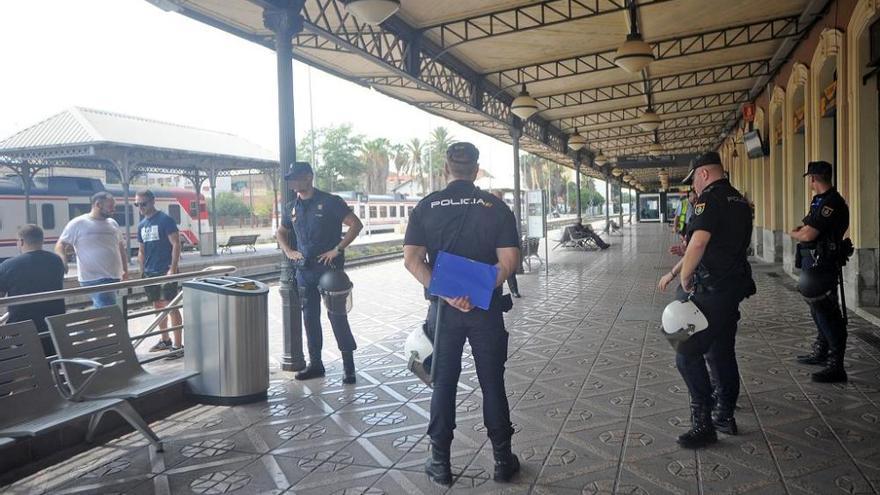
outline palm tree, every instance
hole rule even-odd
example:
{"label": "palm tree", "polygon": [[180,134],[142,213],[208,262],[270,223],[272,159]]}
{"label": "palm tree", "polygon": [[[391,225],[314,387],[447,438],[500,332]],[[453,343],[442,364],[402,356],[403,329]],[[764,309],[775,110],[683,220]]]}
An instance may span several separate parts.
{"label": "palm tree", "polygon": [[[432,170],[429,171],[430,175],[432,188],[438,188],[445,187],[446,180],[441,171],[443,170],[442,166],[445,162],[446,152],[448,148],[455,141],[446,128],[442,126],[438,126],[430,133],[429,141],[431,148],[431,166]],[[438,184],[434,184],[434,180],[435,173],[439,179]]]}
{"label": "palm tree", "polygon": [[425,174],[423,159],[425,151],[425,144],[421,142],[419,138],[412,138],[406,145],[407,152],[409,153],[411,160],[411,165],[419,175],[421,190],[423,193],[426,191]]}
{"label": "palm tree", "polygon": [[394,144],[391,148],[395,170],[396,170],[396,187],[399,188],[401,183],[400,178],[402,173],[409,173],[411,163],[410,156],[405,146],[401,144]]}
{"label": "palm tree", "polygon": [[388,139],[384,138],[378,138],[363,142],[361,149],[361,158],[366,167],[366,188],[368,193],[377,194],[386,194],[386,184],[389,168],[389,153],[390,143]]}

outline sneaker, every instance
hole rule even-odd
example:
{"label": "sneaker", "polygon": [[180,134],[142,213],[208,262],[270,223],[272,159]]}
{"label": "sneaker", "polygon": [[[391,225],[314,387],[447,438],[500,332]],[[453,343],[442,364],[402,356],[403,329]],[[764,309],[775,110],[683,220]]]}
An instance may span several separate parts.
{"label": "sneaker", "polygon": [[150,348],[149,352],[154,352],[165,351],[173,348],[172,340],[160,340],[157,344]]}
{"label": "sneaker", "polygon": [[175,346],[172,345],[169,347],[170,355],[164,359],[168,360],[173,360],[178,359],[183,357],[183,346]]}

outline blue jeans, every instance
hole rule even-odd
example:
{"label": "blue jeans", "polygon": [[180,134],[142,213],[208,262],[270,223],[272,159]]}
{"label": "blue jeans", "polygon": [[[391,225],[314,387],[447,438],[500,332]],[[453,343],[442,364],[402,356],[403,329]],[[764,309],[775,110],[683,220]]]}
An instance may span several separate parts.
{"label": "blue jeans", "polygon": [[[95,308],[100,308],[110,306],[117,304],[116,291],[111,291],[107,292],[89,294]],[[95,280],[79,282],[82,287],[87,287],[111,283],[120,282],[120,279],[112,278],[103,278]]]}

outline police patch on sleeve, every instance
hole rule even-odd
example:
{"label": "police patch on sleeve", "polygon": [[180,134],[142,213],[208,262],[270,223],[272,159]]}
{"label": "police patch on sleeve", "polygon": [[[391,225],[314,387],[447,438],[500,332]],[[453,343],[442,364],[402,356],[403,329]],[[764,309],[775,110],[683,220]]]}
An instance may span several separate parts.
{"label": "police patch on sleeve", "polygon": [[820,214],[824,217],[830,217],[833,212],[833,208],[832,208],[828,206],[824,206],[821,210]]}
{"label": "police patch on sleeve", "polygon": [[703,213],[705,209],[706,204],[704,203],[700,203],[695,205],[694,209],[694,213],[695,215],[699,215]]}

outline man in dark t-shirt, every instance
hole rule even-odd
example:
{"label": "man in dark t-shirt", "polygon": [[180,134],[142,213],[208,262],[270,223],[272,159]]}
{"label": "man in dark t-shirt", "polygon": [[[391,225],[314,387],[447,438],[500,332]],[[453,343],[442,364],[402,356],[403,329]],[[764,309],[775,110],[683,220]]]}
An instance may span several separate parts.
{"label": "man in dark t-shirt", "polygon": [[[18,230],[18,242],[21,255],[5,260],[0,266],[0,292],[7,296],[14,296],[58,290],[62,290],[65,271],[65,262],[56,254],[43,250],[44,235],[41,228],[32,224],[26,224]],[[48,331],[44,317],[66,313],[63,299],[9,306],[9,323],[29,320],[33,320],[39,332],[43,333]],[[41,340],[47,355],[54,355],[54,347],[48,335],[42,335]]]}
{"label": "man in dark t-shirt", "polygon": [[[136,194],[135,206],[137,206],[142,219],[138,226],[138,240],[139,244],[138,261],[141,273],[144,278],[158,277],[178,273],[181,248],[177,224],[170,216],[155,208],[155,195],[147,189]],[[169,317],[161,321],[159,326],[161,330],[167,329],[169,318],[173,327],[174,342],[169,339],[167,333],[162,333],[159,342],[150,349],[151,352],[170,350],[181,351],[182,347],[180,326],[182,322],[179,310],[175,309],[169,312]],[[177,282],[169,282],[144,287],[148,300],[157,309],[164,308],[174,299],[179,290]],[[180,357],[182,352],[177,352],[170,357]]]}

